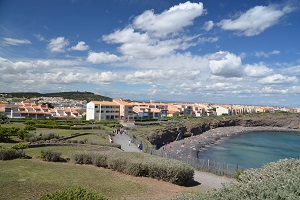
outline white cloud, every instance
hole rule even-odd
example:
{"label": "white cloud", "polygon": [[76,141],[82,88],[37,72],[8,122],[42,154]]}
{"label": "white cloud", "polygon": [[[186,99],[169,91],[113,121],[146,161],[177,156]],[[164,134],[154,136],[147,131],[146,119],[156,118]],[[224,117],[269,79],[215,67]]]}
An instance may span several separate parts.
{"label": "white cloud", "polygon": [[199,43],[204,43],[208,42],[211,43],[216,42],[220,39],[217,37],[202,37],[198,39]]}
{"label": "white cloud", "polygon": [[48,45],[48,49],[52,52],[63,52],[65,51],[65,47],[69,45],[69,41],[63,37],[58,37],[54,39],[51,39],[49,44]]}
{"label": "white cloud", "polygon": [[165,11],[160,14],[156,14],[151,10],[146,11],[140,15],[135,18],[133,24],[135,28],[145,31],[159,37],[165,37],[170,34],[175,34],[180,31],[185,27],[193,24],[193,20],[197,17],[201,16],[204,12],[203,5],[201,2],[197,3],[192,3],[188,1],[187,2],[176,5]]}
{"label": "white cloud", "polygon": [[40,34],[34,34],[35,37],[40,41],[45,41],[45,38]]}
{"label": "white cloud", "polygon": [[272,73],[273,73],[273,69],[271,69],[267,67],[261,63],[260,64],[256,64],[250,65],[249,64],[245,65],[245,75],[252,77],[260,77],[264,76],[269,75]]}
{"label": "white cloud", "polygon": [[204,26],[203,27],[204,30],[208,31],[212,29],[214,25],[214,22],[210,20],[210,21],[205,22]]}
{"label": "white cloud", "polygon": [[3,44],[8,45],[13,45],[15,46],[27,44],[31,44],[32,43],[28,40],[20,39],[7,38],[3,38]]}
{"label": "white cloud", "polygon": [[89,48],[88,44],[87,46],[85,42],[81,41],[77,43],[77,45],[71,47],[69,50],[70,50],[85,51],[89,49]]}
{"label": "white cloud", "polygon": [[286,14],[292,11],[293,9],[288,6],[282,7],[281,7],[274,5],[271,5],[267,6],[256,6],[243,13],[240,15],[235,19],[229,19],[223,20],[217,24],[223,29],[226,30],[238,31],[240,35],[241,34],[247,36],[251,36],[258,35],[267,29],[274,25],[278,23],[280,19],[281,18]]}
{"label": "white cloud", "polygon": [[284,71],[281,71],[285,74],[293,76],[291,75],[297,75],[295,76],[300,75],[300,65],[296,65],[298,66],[294,66],[288,67],[282,70]]}
{"label": "white cloud", "polygon": [[263,51],[257,52],[256,51],[255,56],[258,57],[263,57],[267,58],[272,55],[276,55],[280,54],[280,51],[278,50],[274,50],[270,52],[265,53],[267,52],[261,52]]}
{"label": "white cloud", "polygon": [[92,63],[94,64],[107,63],[116,62],[121,60],[121,58],[117,57],[119,56],[112,54],[107,53],[109,52],[102,52],[98,53],[94,52],[89,52],[89,54],[87,58],[87,61]]}
{"label": "white cloud", "polygon": [[240,77],[242,76],[244,71],[243,71],[241,58],[237,56],[234,54],[227,52],[220,51],[216,53],[208,56],[209,62],[209,66],[213,75],[225,77],[227,78],[232,77]]}
{"label": "white cloud", "polygon": [[131,28],[126,28],[122,30],[118,30],[110,35],[106,35],[101,38],[108,43],[121,43],[121,45],[118,49],[122,54],[128,57],[139,58],[156,58],[156,57],[169,55],[178,49],[184,50],[196,44],[193,40],[199,36],[183,36],[179,38],[173,38],[169,39],[161,40],[157,38],[150,38],[149,33],[142,33],[136,32]]}
{"label": "white cloud", "polygon": [[276,84],[282,84],[295,83],[297,82],[297,78],[294,76],[290,77],[281,75],[282,74],[273,74],[275,75],[271,75],[266,77],[259,80],[258,82],[262,84],[271,84],[269,85]]}

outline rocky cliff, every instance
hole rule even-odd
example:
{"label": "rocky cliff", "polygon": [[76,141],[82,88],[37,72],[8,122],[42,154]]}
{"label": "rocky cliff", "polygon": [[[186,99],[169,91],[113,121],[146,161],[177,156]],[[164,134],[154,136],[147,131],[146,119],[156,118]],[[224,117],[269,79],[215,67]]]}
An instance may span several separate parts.
{"label": "rocky cliff", "polygon": [[176,124],[169,125],[162,129],[158,129],[148,134],[147,138],[151,144],[155,145],[158,148],[167,143],[175,141],[177,137],[189,137],[193,135],[198,135],[213,128],[233,126],[256,127],[260,126],[265,127],[281,127],[285,128],[290,129],[300,130],[300,114],[280,113],[272,113],[268,114],[260,114],[249,116],[244,116],[236,117],[238,116],[215,117],[209,117],[192,119],[186,120]]}

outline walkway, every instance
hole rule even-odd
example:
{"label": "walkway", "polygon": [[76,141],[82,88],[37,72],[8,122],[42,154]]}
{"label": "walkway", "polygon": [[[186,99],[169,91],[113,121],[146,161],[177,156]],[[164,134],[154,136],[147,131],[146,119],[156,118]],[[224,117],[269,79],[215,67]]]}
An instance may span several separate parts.
{"label": "walkway", "polygon": [[115,134],[115,136],[113,138],[113,142],[121,145],[121,149],[127,152],[140,152],[140,151],[136,145],[132,143],[131,144],[129,147],[129,143],[130,137],[128,135],[124,134],[120,135],[122,134]]}

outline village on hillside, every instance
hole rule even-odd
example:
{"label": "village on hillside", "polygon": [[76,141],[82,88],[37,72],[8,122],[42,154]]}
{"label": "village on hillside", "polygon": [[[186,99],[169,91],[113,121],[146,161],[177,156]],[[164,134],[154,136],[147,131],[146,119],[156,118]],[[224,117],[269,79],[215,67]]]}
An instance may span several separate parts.
{"label": "village on hillside", "polygon": [[287,108],[264,106],[231,105],[202,103],[168,103],[151,101],[147,102],[140,102],[118,99],[114,99],[111,101],[91,101],[89,102],[80,100],[66,99],[62,97],[37,97],[25,99],[19,98],[6,98],[2,97],[0,101],[0,115],[4,115],[8,118],[31,118],[35,119],[48,118],[86,118],[86,120],[93,120],[97,121],[106,120],[116,120],[124,122],[132,122],[136,120],[151,119],[162,119],[166,117],[189,116],[193,117],[230,115],[240,115],[256,113],[262,113],[285,112],[298,113],[300,112],[300,108]]}
{"label": "village on hillside", "polygon": [[241,115],[255,113],[269,113],[281,111],[286,112],[296,113],[300,112],[300,108],[286,108],[263,106],[230,105],[202,103],[167,103],[151,101],[147,102],[140,102],[118,99],[114,99],[111,101],[93,101],[89,102],[80,100],[66,99],[62,97],[36,97],[27,99],[17,98],[3,98],[2,96],[0,103],[0,115],[4,115],[8,118],[32,118],[36,119],[47,118],[86,118],[86,120],[93,120],[97,121],[106,120],[118,120],[124,122],[132,122],[136,120],[151,119],[162,119],[166,117],[187,116],[195,117],[229,115]]}

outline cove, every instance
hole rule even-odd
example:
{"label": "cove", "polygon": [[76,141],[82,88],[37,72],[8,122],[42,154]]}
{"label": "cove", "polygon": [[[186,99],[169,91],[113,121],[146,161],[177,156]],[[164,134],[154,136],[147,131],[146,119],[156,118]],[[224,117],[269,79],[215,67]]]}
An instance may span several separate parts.
{"label": "cove", "polygon": [[288,158],[300,158],[300,134],[292,132],[265,132],[262,131],[258,132],[249,132],[227,138],[212,146],[198,153],[198,157],[201,159],[207,159],[234,164],[237,164],[246,168],[257,168],[262,166],[270,162],[275,162],[281,159]]}

